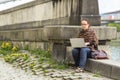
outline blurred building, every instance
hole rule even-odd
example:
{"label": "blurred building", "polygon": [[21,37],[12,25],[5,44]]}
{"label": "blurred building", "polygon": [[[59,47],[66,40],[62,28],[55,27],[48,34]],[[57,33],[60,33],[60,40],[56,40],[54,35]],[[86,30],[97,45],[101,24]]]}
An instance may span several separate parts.
{"label": "blurred building", "polygon": [[110,12],[102,14],[101,15],[101,25],[106,25],[111,22],[118,23],[120,23],[120,10],[116,11]]}

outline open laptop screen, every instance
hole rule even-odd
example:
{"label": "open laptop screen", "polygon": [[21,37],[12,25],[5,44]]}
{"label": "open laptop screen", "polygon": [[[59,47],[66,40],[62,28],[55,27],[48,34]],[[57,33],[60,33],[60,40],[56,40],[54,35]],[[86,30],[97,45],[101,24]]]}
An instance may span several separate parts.
{"label": "open laptop screen", "polygon": [[70,38],[70,42],[72,47],[77,48],[86,47],[85,43],[84,38]]}

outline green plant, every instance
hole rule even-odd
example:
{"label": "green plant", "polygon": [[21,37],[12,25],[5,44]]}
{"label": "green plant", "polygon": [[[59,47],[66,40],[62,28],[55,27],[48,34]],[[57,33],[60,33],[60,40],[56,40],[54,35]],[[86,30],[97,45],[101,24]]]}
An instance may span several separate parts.
{"label": "green plant", "polygon": [[7,41],[8,42],[4,42],[1,44],[1,48],[6,50],[10,50],[12,47],[12,46],[11,42]]}
{"label": "green plant", "polygon": [[101,77],[100,73],[98,72],[94,74],[93,77]]}
{"label": "green plant", "polygon": [[0,45],[2,45],[3,41],[0,41]]}
{"label": "green plant", "polygon": [[25,50],[29,50],[29,49],[28,45],[24,45],[23,48]]}
{"label": "green plant", "polygon": [[20,50],[18,46],[13,46],[11,50],[13,51],[11,52],[18,52],[16,51]]}
{"label": "green plant", "polygon": [[33,68],[36,64],[33,62],[29,64],[30,69],[34,69]]}
{"label": "green plant", "polygon": [[29,59],[29,56],[25,53],[21,55],[23,59],[23,61],[25,61]]}
{"label": "green plant", "polygon": [[9,54],[4,56],[4,60],[7,62],[12,63],[18,59],[20,58],[24,61],[28,59],[30,57],[26,54],[16,53],[11,53],[13,54]]}
{"label": "green plant", "polygon": [[7,62],[12,63],[14,59],[12,58],[10,57],[12,56],[6,55],[8,56],[4,56],[4,60]]}
{"label": "green plant", "polygon": [[115,27],[117,28],[117,31],[120,31],[120,23],[109,23],[108,26]]}
{"label": "green plant", "polygon": [[58,69],[64,69],[68,68],[68,65],[62,62],[58,62],[52,59],[47,62],[50,64],[51,68]]}
{"label": "green plant", "polygon": [[[49,50],[37,49],[29,50],[31,54],[32,57],[29,56],[28,54],[24,53],[19,53],[16,51],[20,50],[18,46],[11,45],[13,44],[9,42],[1,42],[0,53],[0,54],[4,55],[4,60],[7,62],[12,63],[16,61],[17,63],[20,59],[21,62],[21,59],[23,63],[24,62],[28,60],[29,60],[33,62],[28,64],[28,66],[31,70],[36,68],[37,69],[42,68],[41,64],[45,63],[51,66],[50,67],[50,68],[59,69],[64,69],[68,68],[68,65],[62,62],[57,62],[57,61],[52,59],[51,56],[50,50],[48,49]],[[28,50],[28,46],[27,46],[23,48],[26,50]],[[36,61],[32,61],[32,60],[33,57],[35,60]],[[36,65],[39,65],[37,68]],[[47,71],[43,72],[46,73],[46,72]]]}
{"label": "green plant", "polygon": [[5,42],[0,42],[1,46],[0,44],[0,54],[4,55],[11,54],[13,52],[17,52],[19,49],[19,47],[15,46],[13,46],[11,42],[7,41],[3,41]]}
{"label": "green plant", "polygon": [[51,58],[51,55],[49,51],[46,51],[42,49],[33,49],[35,50],[30,50],[30,53],[34,55],[37,55],[37,57],[41,57],[42,55],[42,57]]}
{"label": "green plant", "polygon": [[11,50],[0,49],[0,54],[3,55],[3,56],[11,53]]}

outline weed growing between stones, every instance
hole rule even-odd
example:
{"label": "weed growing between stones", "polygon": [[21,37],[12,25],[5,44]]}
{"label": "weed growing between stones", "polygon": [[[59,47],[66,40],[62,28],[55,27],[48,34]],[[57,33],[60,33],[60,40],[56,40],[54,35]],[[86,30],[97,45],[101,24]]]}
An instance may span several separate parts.
{"label": "weed growing between stones", "polygon": [[64,69],[68,68],[68,65],[64,63],[60,62],[56,62],[58,61],[52,59],[51,56],[51,54],[49,50],[36,49],[32,50],[27,50],[29,49],[24,50],[20,50],[18,46],[13,46],[11,42],[5,42],[1,43],[0,51],[0,55],[2,55],[2,56],[6,62],[7,62],[14,65],[15,66],[19,67],[25,70],[26,71],[30,71],[34,74],[38,74],[39,72],[45,75],[45,74],[49,72],[46,70],[51,69]]}
{"label": "weed growing between stones", "polygon": [[16,53],[12,53],[4,56],[4,60],[7,62],[12,63],[15,61],[19,59],[23,59],[21,60],[25,61],[30,57],[26,54]]}
{"label": "weed growing between stones", "polygon": [[92,76],[95,77],[101,77],[100,73],[98,72],[97,72]]}
{"label": "weed growing between stones", "polygon": [[18,51],[19,49],[19,47],[17,46],[13,46],[13,44],[12,43],[8,41],[3,41],[5,42],[0,42],[0,55],[7,55]]}

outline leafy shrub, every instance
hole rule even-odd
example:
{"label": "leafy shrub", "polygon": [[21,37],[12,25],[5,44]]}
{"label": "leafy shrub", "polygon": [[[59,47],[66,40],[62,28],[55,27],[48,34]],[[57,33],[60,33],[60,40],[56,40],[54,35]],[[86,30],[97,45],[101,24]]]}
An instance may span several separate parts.
{"label": "leafy shrub", "polygon": [[41,49],[33,49],[35,50],[30,50],[31,54],[32,54],[36,55],[40,57],[51,58],[51,55],[49,51],[47,49],[46,51]]}
{"label": "leafy shrub", "polygon": [[12,63],[16,60],[20,58],[24,61],[28,59],[29,57],[27,54],[23,53],[11,53],[13,54],[6,55],[4,56],[4,60],[7,62]]}
{"label": "leafy shrub", "polygon": [[11,53],[11,51],[9,50],[0,49],[0,55],[6,55]]}
{"label": "leafy shrub", "polygon": [[5,42],[0,42],[0,53],[1,55],[5,55],[9,54],[13,52],[16,52],[20,49],[19,48],[18,46],[13,46],[11,42],[7,41],[3,41]]}
{"label": "leafy shrub", "polygon": [[9,50],[12,48],[12,44],[9,42],[3,42],[1,46],[2,49]]}
{"label": "leafy shrub", "polygon": [[33,68],[36,64],[33,62],[29,64],[30,69],[34,69]]}
{"label": "leafy shrub", "polygon": [[13,46],[11,50],[14,52],[18,52],[16,51],[20,50],[18,46]]}
{"label": "leafy shrub", "polygon": [[[12,43],[7,41],[5,42],[0,42],[1,46],[0,44],[1,48],[0,46],[0,55],[3,55],[5,61],[10,63],[17,62],[20,60],[24,61],[23,62],[27,60],[31,60],[32,63],[29,64],[28,62],[29,65],[28,65],[30,69],[32,69],[35,67],[33,66],[40,65],[37,67],[41,68],[41,64],[45,63],[49,65],[50,65],[51,68],[58,69],[64,69],[68,68],[68,64],[67,66],[66,64],[61,62],[57,62],[57,61],[52,59],[51,56],[50,50],[49,49],[47,50],[40,49],[28,50],[29,49],[25,48],[31,53],[28,55],[29,54],[23,53],[17,53],[19,52],[16,52],[20,50],[18,46],[16,46],[12,45]],[[30,54],[31,54],[31,56],[29,56]]]}
{"label": "leafy shrub", "polygon": [[108,26],[115,27],[117,28],[117,31],[120,31],[120,23],[109,23]]}

